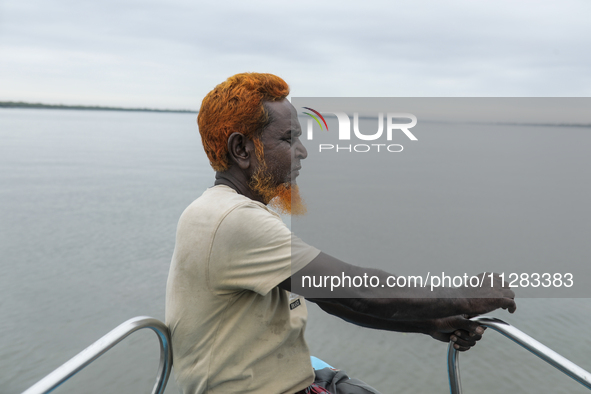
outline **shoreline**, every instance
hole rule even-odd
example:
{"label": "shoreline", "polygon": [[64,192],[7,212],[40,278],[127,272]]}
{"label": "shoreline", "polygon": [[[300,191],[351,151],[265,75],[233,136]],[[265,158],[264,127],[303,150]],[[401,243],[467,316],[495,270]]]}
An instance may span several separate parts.
{"label": "shoreline", "polygon": [[58,104],[58,105],[38,103],[18,102],[6,101],[8,102],[0,102],[0,108],[13,108],[36,109],[52,109],[75,110],[113,111],[138,112],[149,112],[172,113],[191,113],[195,114],[199,112],[197,111],[182,109],[165,109],[143,108],[107,107],[109,106],[94,106],[72,105],[66,105]]}

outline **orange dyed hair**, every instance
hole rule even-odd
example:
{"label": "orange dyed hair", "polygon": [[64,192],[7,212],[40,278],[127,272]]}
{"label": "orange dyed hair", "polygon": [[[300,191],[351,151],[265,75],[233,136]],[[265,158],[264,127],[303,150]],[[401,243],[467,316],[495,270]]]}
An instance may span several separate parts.
{"label": "orange dyed hair", "polygon": [[268,111],[263,104],[266,101],[277,101],[285,98],[289,93],[289,87],[284,80],[272,74],[260,73],[241,73],[233,76],[215,87],[203,100],[198,116],[198,125],[205,151],[214,170],[222,172],[229,168],[227,140],[234,131],[240,133],[253,140],[257,141],[262,131],[271,121]]}

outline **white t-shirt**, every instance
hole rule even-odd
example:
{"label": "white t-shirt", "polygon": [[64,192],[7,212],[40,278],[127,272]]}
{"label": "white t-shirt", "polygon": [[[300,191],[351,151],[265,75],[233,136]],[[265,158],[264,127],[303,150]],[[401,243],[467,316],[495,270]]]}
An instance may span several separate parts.
{"label": "white t-shirt", "polygon": [[209,189],[186,209],[179,220],[175,247],[167,283],[166,304],[166,322],[172,334],[173,368],[177,382],[185,393],[293,393],[310,385],[315,380],[304,333],[307,318],[307,310],[303,297],[294,296],[276,286],[317,257],[320,251],[306,244],[292,234],[278,215],[262,204],[237,193],[227,186],[216,186]]}

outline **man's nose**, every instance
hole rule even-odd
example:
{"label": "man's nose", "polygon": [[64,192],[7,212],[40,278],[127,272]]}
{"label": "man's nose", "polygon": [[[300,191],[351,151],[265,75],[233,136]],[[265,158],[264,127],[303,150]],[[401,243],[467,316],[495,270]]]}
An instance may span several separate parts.
{"label": "man's nose", "polygon": [[298,140],[296,146],[296,155],[295,153],[296,158],[302,159],[306,159],[308,155],[307,151],[305,147],[300,140]]}

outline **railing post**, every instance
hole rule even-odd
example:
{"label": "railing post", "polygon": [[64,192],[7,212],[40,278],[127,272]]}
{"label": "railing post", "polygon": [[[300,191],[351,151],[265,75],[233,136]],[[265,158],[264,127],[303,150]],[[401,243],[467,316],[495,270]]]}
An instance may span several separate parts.
{"label": "railing post", "polygon": [[157,379],[151,394],[162,394],[164,390],[169,377],[172,366],[172,351],[168,329],[161,321],[147,316],[140,316],[128,320],[115,328],[39,381],[21,394],[42,394],[49,393],[66,381],[135,331],[144,328],[152,329],[158,336],[160,344],[160,361]]}
{"label": "railing post", "polygon": [[[578,366],[549,348],[516,328],[499,319],[484,316],[471,319],[477,322],[481,325],[493,329],[518,344],[586,387],[591,389],[591,373]],[[450,392],[453,394],[461,394],[458,351],[451,344],[448,348],[448,374],[450,386]]]}
{"label": "railing post", "polygon": [[453,346],[454,342],[450,342],[448,348],[448,356],[447,360],[448,368],[448,374],[450,389],[450,394],[462,394],[461,383],[459,368],[459,353]]}

